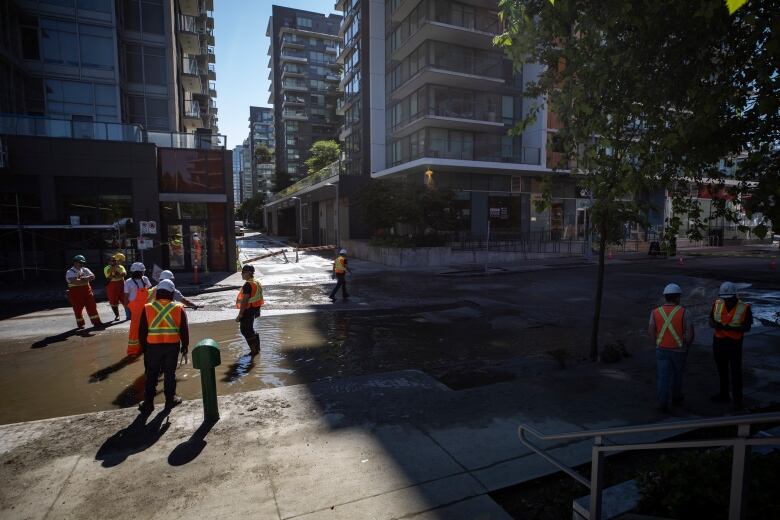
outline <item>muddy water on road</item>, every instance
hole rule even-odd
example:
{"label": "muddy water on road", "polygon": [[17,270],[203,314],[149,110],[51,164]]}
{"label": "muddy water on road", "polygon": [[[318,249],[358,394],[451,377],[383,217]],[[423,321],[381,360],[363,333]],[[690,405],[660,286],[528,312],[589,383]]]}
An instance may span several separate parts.
{"label": "muddy water on road", "polygon": [[[198,340],[208,337],[220,343],[222,363],[217,369],[217,386],[220,395],[318,380],[407,368],[422,368],[435,373],[443,367],[472,362],[477,359],[499,359],[531,352],[538,344],[532,339],[551,332],[549,328],[508,316],[485,317],[478,307],[465,304],[442,310],[418,313],[346,313],[332,312],[263,316],[255,323],[261,337],[261,354],[252,358],[234,320],[191,325],[192,348]],[[0,424],[132,406],[143,400],[143,359],[125,359],[126,333],[110,330],[78,334],[40,348],[32,348],[29,340],[5,341],[0,359],[0,391],[7,399],[0,408]],[[178,392],[185,399],[199,398],[201,394],[199,374],[190,364],[177,370]]]}

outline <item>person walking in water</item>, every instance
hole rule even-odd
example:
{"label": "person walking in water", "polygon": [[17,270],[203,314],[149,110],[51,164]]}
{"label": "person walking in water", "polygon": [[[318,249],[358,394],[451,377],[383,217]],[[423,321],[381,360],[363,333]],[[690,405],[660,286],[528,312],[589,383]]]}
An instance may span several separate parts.
{"label": "person walking in water", "polygon": [[347,249],[341,249],[338,256],[333,263],[333,272],[337,280],[337,283],[330,294],[329,298],[334,302],[336,301],[336,294],[340,288],[342,292],[342,300],[346,301],[349,297],[346,286],[346,276],[349,271],[347,260]]}
{"label": "person walking in water", "polygon": [[250,348],[250,353],[254,355],[258,354],[260,350],[260,339],[259,334],[255,331],[254,326],[255,319],[260,315],[260,308],[264,303],[262,287],[259,281],[254,278],[255,268],[249,264],[242,267],[242,278],[245,282],[238,294],[236,301],[236,307],[240,310],[236,320],[240,325],[240,331],[246,340]]}
{"label": "person walking in water", "polygon": [[151,284],[148,278],[144,276],[145,268],[144,264],[139,262],[134,262],[131,266],[131,277],[125,281],[124,288],[124,306],[130,310],[131,318],[130,328],[128,338],[127,356],[139,356],[142,352],[138,337],[141,314],[148,299],[148,294]]}
{"label": "person walking in water", "polygon": [[109,264],[104,267],[104,274],[107,281],[106,288],[107,297],[112,310],[114,314],[114,320],[119,320],[119,311],[118,307],[120,302],[123,302],[124,284],[127,273],[125,267],[122,265],[125,260],[125,255],[121,253],[117,253],[109,258]]}
{"label": "person walking in water", "polygon": [[81,315],[85,307],[91,322],[96,327],[103,325],[98,314],[93,292],[90,283],[95,280],[95,276],[89,268],[85,267],[86,260],[83,255],[76,255],[73,259],[73,266],[66,273],[66,281],[68,288],[67,292],[69,301],[73,309],[77,324],[77,328],[82,329],[85,327],[85,321]]}

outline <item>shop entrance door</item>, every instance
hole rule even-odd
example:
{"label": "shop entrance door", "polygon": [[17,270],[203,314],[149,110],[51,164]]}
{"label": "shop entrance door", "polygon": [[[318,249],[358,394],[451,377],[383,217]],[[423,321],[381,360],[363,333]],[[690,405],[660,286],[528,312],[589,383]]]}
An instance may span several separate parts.
{"label": "shop entrance door", "polygon": [[576,213],[576,235],[578,240],[585,240],[587,234],[590,227],[590,208],[577,208]]}
{"label": "shop entrance door", "polygon": [[205,272],[207,256],[207,227],[205,221],[188,220],[169,224],[165,227],[167,234],[166,238],[168,255],[168,264],[165,268],[175,271],[193,271],[196,265],[200,272]]}

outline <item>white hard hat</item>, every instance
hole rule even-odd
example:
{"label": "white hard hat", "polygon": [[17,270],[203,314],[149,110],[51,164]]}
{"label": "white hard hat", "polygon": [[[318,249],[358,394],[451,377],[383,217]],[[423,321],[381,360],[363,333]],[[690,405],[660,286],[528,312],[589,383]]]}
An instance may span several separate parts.
{"label": "white hard hat", "polygon": [[131,266],[130,271],[133,272],[144,272],[145,270],[145,266],[143,263],[139,262],[134,262]]}
{"label": "white hard hat", "polygon": [[719,296],[726,298],[733,297],[737,295],[737,290],[735,285],[731,282],[728,281],[721,284],[719,291]]}
{"label": "white hard hat", "polygon": [[168,270],[164,270],[160,273],[159,278],[161,280],[174,280],[174,275],[172,271]]}
{"label": "white hard hat", "polygon": [[175,287],[174,282],[168,279],[163,279],[165,280],[161,280],[157,286],[157,291],[161,290],[168,291],[173,293],[175,291]]}
{"label": "white hard hat", "polygon": [[663,294],[664,295],[682,294],[682,290],[679,285],[673,283],[669,283],[664,289]]}
{"label": "white hard hat", "polygon": [[347,254],[347,250],[345,249],[341,249],[339,253],[340,254],[345,255]]}

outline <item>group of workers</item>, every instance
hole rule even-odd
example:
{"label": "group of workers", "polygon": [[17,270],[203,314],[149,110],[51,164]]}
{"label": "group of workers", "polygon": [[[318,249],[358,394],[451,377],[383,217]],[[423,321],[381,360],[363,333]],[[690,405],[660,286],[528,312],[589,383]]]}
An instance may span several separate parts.
{"label": "group of workers", "polygon": [[[683,377],[688,351],[695,338],[693,321],[688,310],[680,305],[682,290],[679,285],[672,283],[666,286],[663,292],[665,302],[651,311],[648,333],[656,347],[657,391],[658,409],[663,413],[668,413],[670,405],[680,405],[683,401]],[[718,297],[712,304],[709,314],[709,325],[714,331],[712,345],[714,358],[719,378],[719,392],[711,397],[712,402],[732,402],[736,411],[743,407],[742,352],[744,334],[751,329],[753,319],[750,304],[740,300],[736,286],[730,282],[725,282],[720,285]]]}

